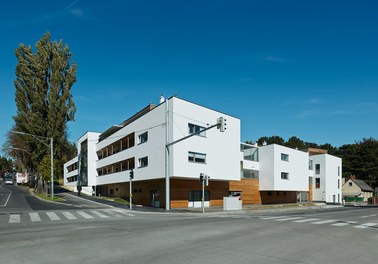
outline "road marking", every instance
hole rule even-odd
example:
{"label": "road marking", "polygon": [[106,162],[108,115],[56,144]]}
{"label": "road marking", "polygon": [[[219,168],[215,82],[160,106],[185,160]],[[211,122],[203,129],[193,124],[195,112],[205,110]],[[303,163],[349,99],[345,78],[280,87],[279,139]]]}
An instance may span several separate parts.
{"label": "road marking", "polygon": [[287,221],[299,219],[303,219],[303,217],[291,217],[287,218],[275,219],[275,221]]}
{"label": "road marking", "polygon": [[30,212],[29,215],[32,222],[37,222],[41,221],[41,219],[38,213],[32,212]]}
{"label": "road marking", "polygon": [[266,217],[260,218],[263,220],[269,220],[282,218],[286,218],[288,216],[277,216],[273,217]]}
{"label": "road marking", "polygon": [[51,219],[49,220],[56,221],[61,220],[61,219],[56,213],[52,212],[46,212],[47,216]]}
{"label": "road marking", "polygon": [[324,221],[313,222],[310,224],[317,224],[317,225],[330,223],[338,221],[336,220],[322,220]]}
{"label": "road marking", "polygon": [[2,207],[6,207],[12,193],[9,189],[8,192],[9,190],[9,194],[8,197],[4,205],[0,205]]}
{"label": "road marking", "polygon": [[107,218],[109,217],[97,211],[89,211],[92,213],[100,217],[101,218]]}
{"label": "road marking", "polygon": [[114,212],[113,210],[106,209],[104,210],[103,211],[116,217],[122,217],[122,216]]}
{"label": "road marking", "polygon": [[370,227],[374,227],[374,226],[378,225],[378,223],[366,223],[361,225],[355,226],[353,227],[357,228],[362,229]]}
{"label": "road marking", "polygon": [[359,218],[368,218],[370,216],[362,216]]}
{"label": "road marking", "polygon": [[347,221],[345,222],[344,222],[332,224],[332,226],[344,226],[352,224],[356,224],[358,222],[352,221]]}
{"label": "road marking", "polygon": [[69,212],[62,212],[63,215],[69,220],[74,220],[78,218],[71,213]]}
{"label": "road marking", "polygon": [[136,215],[127,212],[127,211],[119,209],[114,209],[114,211],[115,211],[122,214],[129,216],[134,216]]}
{"label": "road marking", "polygon": [[88,214],[83,211],[78,211],[76,212],[84,218],[87,219],[93,219],[94,217]]}
{"label": "road marking", "polygon": [[302,223],[316,221],[321,219],[315,218],[311,218],[309,219],[305,219],[293,221],[293,222],[298,223]]}
{"label": "road marking", "polygon": [[20,215],[21,214],[10,214],[9,221],[9,223],[19,223],[21,222]]}

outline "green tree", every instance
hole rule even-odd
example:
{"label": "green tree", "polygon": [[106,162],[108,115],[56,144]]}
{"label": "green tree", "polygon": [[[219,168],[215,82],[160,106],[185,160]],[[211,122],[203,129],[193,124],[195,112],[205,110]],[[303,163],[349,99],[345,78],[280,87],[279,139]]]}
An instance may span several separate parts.
{"label": "green tree", "polygon": [[[60,167],[67,158],[65,157],[73,155],[72,150],[67,139],[67,123],[74,120],[74,116],[76,109],[72,96],[71,91],[73,85],[76,81],[76,71],[77,67],[76,63],[72,62],[72,54],[69,50],[68,45],[61,40],[58,42],[50,40],[50,33],[46,33],[36,44],[34,52],[31,46],[20,45],[16,51],[16,55],[18,62],[16,67],[15,96],[17,111],[14,117],[15,124],[13,130],[20,131],[43,137],[54,139],[54,157]],[[32,166],[37,167],[45,157],[50,155],[50,149],[45,145],[50,143],[46,139],[44,143],[30,136],[12,134],[12,136],[8,136],[8,145],[15,148],[17,142],[21,141],[30,152]],[[60,170],[56,176],[62,175]]]}

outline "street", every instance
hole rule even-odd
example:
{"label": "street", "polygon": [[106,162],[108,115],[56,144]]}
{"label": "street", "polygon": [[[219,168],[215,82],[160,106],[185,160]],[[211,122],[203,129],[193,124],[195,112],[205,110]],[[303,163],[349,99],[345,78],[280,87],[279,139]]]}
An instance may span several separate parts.
{"label": "street", "polygon": [[[239,211],[235,212],[188,213],[140,212],[111,207],[102,207],[84,208],[55,205],[54,209],[35,210],[24,205],[17,208],[0,209],[0,254],[7,263],[216,263],[355,263],[375,263],[378,256],[377,250],[378,234],[378,208],[332,208],[313,210],[279,210],[272,212]],[[17,192],[18,187],[9,185],[11,192]]]}

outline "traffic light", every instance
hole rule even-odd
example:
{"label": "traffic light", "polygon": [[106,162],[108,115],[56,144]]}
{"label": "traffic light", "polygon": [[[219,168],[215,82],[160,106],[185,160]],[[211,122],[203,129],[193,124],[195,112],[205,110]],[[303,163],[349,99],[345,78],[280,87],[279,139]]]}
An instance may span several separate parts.
{"label": "traffic light", "polygon": [[208,186],[209,184],[209,180],[210,176],[206,175],[205,178],[205,186]]}
{"label": "traffic light", "polygon": [[202,172],[200,175],[200,182],[201,184],[204,180],[204,175]]}
{"label": "traffic light", "polygon": [[133,170],[130,170],[130,180],[133,180],[134,178],[134,174]]}
{"label": "traffic light", "polygon": [[226,119],[224,117],[220,117],[219,119],[218,117],[217,124],[217,128],[220,129],[220,132],[225,132],[226,128]]}

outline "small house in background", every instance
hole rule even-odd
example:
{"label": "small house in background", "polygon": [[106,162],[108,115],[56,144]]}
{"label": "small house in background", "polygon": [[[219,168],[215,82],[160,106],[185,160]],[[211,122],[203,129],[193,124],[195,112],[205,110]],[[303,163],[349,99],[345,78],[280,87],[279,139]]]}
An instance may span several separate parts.
{"label": "small house in background", "polygon": [[367,202],[370,197],[373,197],[374,193],[374,189],[372,188],[362,180],[358,180],[353,174],[352,176],[345,178],[345,182],[342,187],[342,194],[346,202],[351,202],[355,201],[360,202]]}

